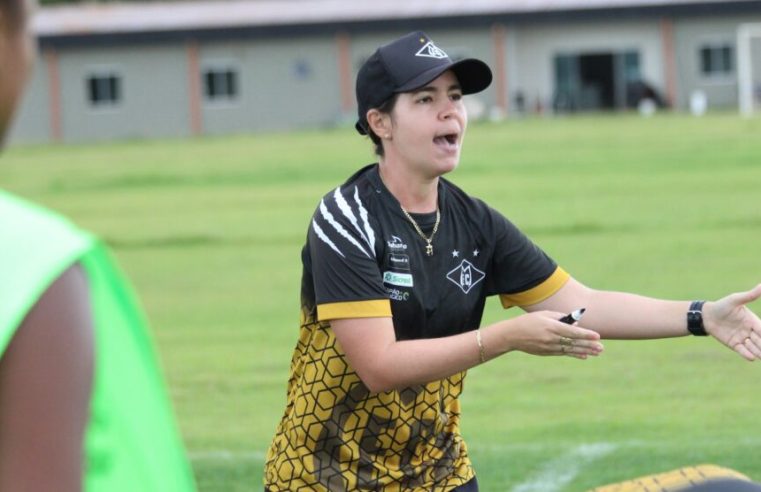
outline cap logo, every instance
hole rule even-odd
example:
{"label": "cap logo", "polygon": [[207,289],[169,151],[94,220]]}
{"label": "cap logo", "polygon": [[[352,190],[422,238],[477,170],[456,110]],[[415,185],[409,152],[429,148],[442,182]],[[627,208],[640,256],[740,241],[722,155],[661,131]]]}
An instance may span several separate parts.
{"label": "cap logo", "polygon": [[421,57],[426,57],[430,58],[441,59],[448,58],[448,55],[444,51],[439,48],[431,41],[428,41],[414,56]]}

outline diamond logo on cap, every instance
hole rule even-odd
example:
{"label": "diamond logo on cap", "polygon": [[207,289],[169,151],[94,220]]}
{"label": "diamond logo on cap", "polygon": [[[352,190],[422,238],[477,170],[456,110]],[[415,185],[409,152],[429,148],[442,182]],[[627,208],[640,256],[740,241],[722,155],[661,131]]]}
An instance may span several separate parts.
{"label": "diamond logo on cap", "polygon": [[431,41],[428,42],[414,55],[420,57],[426,57],[430,58],[441,59],[448,58],[448,55],[444,51],[439,48]]}

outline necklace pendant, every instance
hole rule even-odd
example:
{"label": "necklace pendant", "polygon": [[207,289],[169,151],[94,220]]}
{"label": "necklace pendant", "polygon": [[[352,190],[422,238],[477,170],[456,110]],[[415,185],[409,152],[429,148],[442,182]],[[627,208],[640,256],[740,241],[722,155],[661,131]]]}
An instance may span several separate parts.
{"label": "necklace pendant", "polygon": [[426,255],[429,256],[433,256],[433,246],[429,243],[426,247]]}

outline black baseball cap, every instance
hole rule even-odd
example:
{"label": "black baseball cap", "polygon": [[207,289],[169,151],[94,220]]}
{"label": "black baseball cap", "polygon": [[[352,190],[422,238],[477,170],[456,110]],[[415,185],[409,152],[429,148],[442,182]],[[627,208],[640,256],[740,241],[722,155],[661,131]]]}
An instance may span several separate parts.
{"label": "black baseball cap", "polygon": [[396,93],[408,92],[421,87],[435,79],[445,71],[452,70],[459,81],[463,94],[471,94],[480,92],[489,86],[492,80],[492,73],[487,64],[478,59],[468,58],[454,61],[442,50],[422,31],[415,31],[378,48],[362,66],[358,73],[356,83],[356,95],[358,106],[358,120],[355,127],[359,133],[364,135],[368,133],[366,114],[370,109],[379,107]]}

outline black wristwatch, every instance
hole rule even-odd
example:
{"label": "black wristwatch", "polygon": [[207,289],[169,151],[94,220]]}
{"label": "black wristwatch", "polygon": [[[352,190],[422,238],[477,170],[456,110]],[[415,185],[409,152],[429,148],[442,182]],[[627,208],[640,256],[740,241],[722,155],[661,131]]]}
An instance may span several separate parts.
{"label": "black wristwatch", "polygon": [[702,310],[705,301],[693,301],[691,304],[687,313],[687,328],[692,335],[699,336],[707,336],[708,334],[705,329],[703,321]]}

